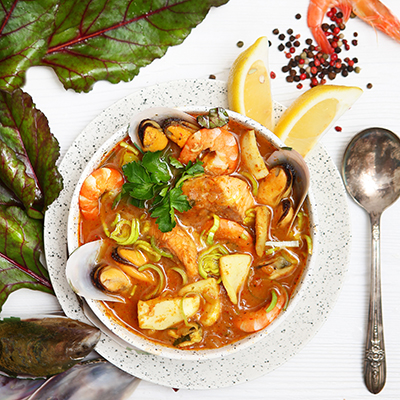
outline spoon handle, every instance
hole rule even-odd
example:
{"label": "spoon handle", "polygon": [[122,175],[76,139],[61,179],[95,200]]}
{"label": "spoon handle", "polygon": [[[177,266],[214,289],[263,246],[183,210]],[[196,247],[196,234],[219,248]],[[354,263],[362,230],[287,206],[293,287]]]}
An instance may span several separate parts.
{"label": "spoon handle", "polygon": [[364,377],[366,386],[370,392],[376,394],[380,392],[385,385],[386,377],[386,359],[384,343],[383,321],[382,316],[381,287],[381,274],[380,267],[381,263],[380,254],[380,214],[371,214],[372,246],[371,284],[370,291],[369,312],[366,345],[366,350],[364,366]]}

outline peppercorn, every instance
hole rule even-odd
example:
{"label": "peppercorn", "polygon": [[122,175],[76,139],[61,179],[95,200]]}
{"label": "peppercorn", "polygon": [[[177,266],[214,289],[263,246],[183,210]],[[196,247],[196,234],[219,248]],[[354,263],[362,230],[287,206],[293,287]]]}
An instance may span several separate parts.
{"label": "peppercorn", "polygon": [[299,20],[300,18],[301,20],[301,13],[300,15],[299,13],[295,15],[295,18]]}
{"label": "peppercorn", "polygon": [[285,35],[283,34],[281,34],[277,37],[281,40],[284,40],[285,39]]}
{"label": "peppercorn", "polygon": [[286,79],[287,82],[292,83],[293,81],[293,77],[291,76],[287,76]]}
{"label": "peppercorn", "polygon": [[288,34],[291,35],[293,34],[293,29],[289,28],[287,31]]}
{"label": "peppercorn", "polygon": [[368,88],[366,89],[371,89],[373,87],[372,83],[368,83],[366,87]]}
{"label": "peppercorn", "polygon": [[274,35],[278,35],[279,33],[279,29],[276,28],[272,31]]}
{"label": "peppercorn", "polygon": [[335,130],[339,132],[343,131],[341,130],[343,129],[339,126],[335,126]]}
{"label": "peppercorn", "polygon": [[209,77],[209,79],[216,79],[216,76],[212,74],[210,74]]}
{"label": "peppercorn", "polygon": [[276,74],[272,71],[271,70],[270,75],[271,79],[275,79],[276,78]]}
{"label": "peppercorn", "polygon": [[280,51],[283,51],[285,48],[285,46],[281,43],[278,47],[279,52]]}
{"label": "peppercorn", "polygon": [[358,45],[358,41],[354,39],[355,40],[351,40],[353,41],[351,42],[353,46],[357,46]]}
{"label": "peppercorn", "polygon": [[308,40],[307,38],[305,42],[307,45],[311,45],[312,43],[312,39],[308,38]]}
{"label": "peppercorn", "polygon": [[282,72],[287,72],[291,69],[290,66],[287,65],[282,67]]}
{"label": "peppercorn", "polygon": [[244,43],[243,41],[242,41],[238,41],[236,45],[238,45],[236,46],[240,48],[243,47]]}

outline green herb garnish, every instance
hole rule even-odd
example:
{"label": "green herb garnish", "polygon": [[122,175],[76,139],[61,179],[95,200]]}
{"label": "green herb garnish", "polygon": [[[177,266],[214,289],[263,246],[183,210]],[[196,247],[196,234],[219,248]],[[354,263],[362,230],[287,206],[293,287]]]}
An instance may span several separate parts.
{"label": "green herb garnish", "polygon": [[225,125],[229,122],[229,117],[227,112],[224,108],[218,107],[209,110],[208,115],[201,115],[197,117],[197,121],[199,125],[205,128],[212,129],[212,128],[221,127]]}
{"label": "green herb garnish", "polygon": [[[162,232],[169,232],[176,226],[175,211],[182,212],[190,210],[191,206],[187,198],[183,193],[181,187],[183,183],[186,179],[199,176],[204,173],[204,169],[200,160],[195,163],[190,162],[185,166],[173,157],[169,157],[161,151],[155,152],[146,152],[141,161],[135,161],[123,166],[123,171],[128,181],[123,186],[123,194],[127,193],[131,198],[131,203],[140,208],[144,208],[148,205],[151,213],[151,217],[155,218],[159,228]],[[172,169],[181,170],[179,174],[174,174]]]}

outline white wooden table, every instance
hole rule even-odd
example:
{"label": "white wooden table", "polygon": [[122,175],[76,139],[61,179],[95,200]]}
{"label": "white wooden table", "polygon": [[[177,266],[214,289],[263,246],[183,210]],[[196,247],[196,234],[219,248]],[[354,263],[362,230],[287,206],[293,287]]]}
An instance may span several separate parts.
{"label": "white wooden table", "polygon": [[[288,0],[272,1],[258,0],[231,0],[226,5],[211,11],[202,24],[192,31],[182,45],[169,49],[166,55],[142,70],[132,82],[113,85],[107,82],[97,83],[89,94],[80,94],[64,90],[52,71],[43,67],[34,67],[28,71],[25,90],[31,95],[38,108],[47,116],[51,130],[60,142],[62,155],[87,124],[103,110],[118,100],[146,86],[182,78],[194,78],[207,79],[211,73],[221,80],[226,80],[230,66],[239,53],[261,36],[267,35],[273,43],[270,52],[270,68],[277,74],[272,86],[274,99],[287,106],[302,92],[293,84],[287,83],[281,70],[287,59],[276,49],[280,41],[271,32],[275,28],[285,31],[289,28],[302,35],[301,41],[310,36],[306,23],[307,0]],[[367,399],[373,397],[364,386],[362,372],[368,306],[370,254],[369,220],[367,214],[348,198],[353,236],[349,270],[337,303],[327,321],[316,335],[302,351],[276,370],[256,380],[228,388],[197,391],[180,390],[176,392],[169,388],[142,381],[131,398],[144,399],[203,399],[206,395],[210,399],[230,399],[319,400],[323,399],[348,400]],[[400,44],[375,31],[358,19],[351,19],[344,34],[351,40],[353,32],[357,31],[359,44],[348,53],[359,59],[360,73],[338,78],[331,83],[360,86],[365,92],[352,108],[339,121],[342,131],[331,130],[321,141],[338,167],[346,145],[357,132],[367,127],[380,126],[400,134],[400,80],[398,76],[400,61]],[[385,388],[378,396],[383,399],[400,399],[400,303],[399,298],[400,276],[400,202],[385,211],[382,220],[382,272],[383,306],[387,362],[387,380]],[[60,309],[56,298],[39,292],[21,290],[11,295],[3,309],[3,314],[15,314],[29,307],[35,313],[51,312]],[[396,0],[385,0],[385,4],[400,18],[400,3]],[[245,43],[241,50],[235,45],[239,40]],[[294,19],[297,12],[303,16],[300,20]],[[373,83],[372,89],[365,88],[368,83]]]}

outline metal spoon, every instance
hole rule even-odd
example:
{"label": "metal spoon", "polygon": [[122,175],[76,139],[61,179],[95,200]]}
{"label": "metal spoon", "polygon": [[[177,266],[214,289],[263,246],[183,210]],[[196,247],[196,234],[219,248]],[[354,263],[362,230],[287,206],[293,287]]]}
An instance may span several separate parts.
{"label": "metal spoon", "polygon": [[342,174],[346,188],[352,198],[368,212],[370,216],[372,235],[372,261],[369,312],[364,369],[364,380],[369,391],[375,394],[380,392],[385,385],[386,377],[386,360],[382,316],[381,294],[380,259],[380,218],[383,211],[397,200],[400,194],[400,139],[390,131],[382,128],[369,128],[356,135],[349,144],[345,152],[342,167]]}

